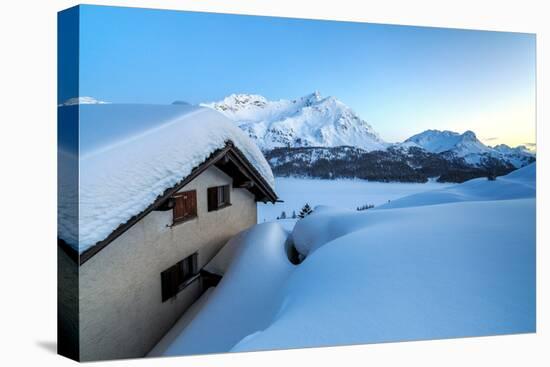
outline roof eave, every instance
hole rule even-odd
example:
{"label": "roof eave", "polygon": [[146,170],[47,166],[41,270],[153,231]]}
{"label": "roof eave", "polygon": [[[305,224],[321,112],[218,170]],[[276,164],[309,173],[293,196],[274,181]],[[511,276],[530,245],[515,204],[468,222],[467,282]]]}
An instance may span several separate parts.
{"label": "roof eave", "polygon": [[247,170],[254,180],[264,197],[260,198],[256,197],[256,201],[270,202],[274,203],[279,199],[273,189],[264,178],[238,148],[234,144],[232,141],[227,141],[224,147],[214,152],[202,163],[193,169],[191,173],[174,186],[165,190],[163,194],[159,195],[156,200],[140,213],[134,216],[124,223],[120,225],[108,236],[103,240],[98,242],[93,246],[78,255],[78,263],[82,265],[147,215],[162,205],[165,200],[166,200],[211,166],[228,154],[232,154],[238,160],[241,167]]}

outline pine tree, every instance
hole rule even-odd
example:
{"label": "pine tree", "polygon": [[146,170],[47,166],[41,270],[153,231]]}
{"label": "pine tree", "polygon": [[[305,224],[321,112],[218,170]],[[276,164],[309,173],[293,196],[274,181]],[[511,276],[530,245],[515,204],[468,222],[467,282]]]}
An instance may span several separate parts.
{"label": "pine tree", "polygon": [[280,216],[280,219],[285,219],[287,218],[285,210],[284,212],[283,210]]}
{"label": "pine tree", "polygon": [[299,218],[303,218],[308,215],[312,213],[313,211],[309,205],[310,204],[306,203],[298,215]]}
{"label": "pine tree", "polygon": [[367,204],[360,206],[356,208],[357,211],[361,211],[366,210],[373,208],[374,208],[374,205],[372,204]]}
{"label": "pine tree", "polygon": [[296,219],[297,217],[295,210],[293,210],[292,215],[292,219]]}

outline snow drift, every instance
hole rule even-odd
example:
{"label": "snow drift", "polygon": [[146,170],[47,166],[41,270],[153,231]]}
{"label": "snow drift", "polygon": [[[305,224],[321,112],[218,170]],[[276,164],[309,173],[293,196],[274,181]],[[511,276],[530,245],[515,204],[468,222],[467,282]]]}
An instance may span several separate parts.
{"label": "snow drift", "polygon": [[281,288],[294,267],[288,261],[284,248],[287,234],[278,223],[271,222],[258,225],[230,240],[226,247],[237,247],[234,260],[219,284],[209,297],[208,301],[181,334],[170,343],[160,342],[162,348],[155,348],[149,356],[168,355],[199,354],[228,351],[245,336],[269,326],[278,308]]}
{"label": "snow drift", "polygon": [[[107,237],[114,229],[142,211],[167,189],[174,186],[217,150],[225,146],[231,140],[273,188],[274,180],[270,167],[254,142],[228,119],[211,109],[181,105],[86,104],[80,106],[79,201],[78,233],[68,230],[74,222],[62,223],[69,216],[60,215],[59,237],[81,253]],[[60,108],[76,108],[74,105]]]}
{"label": "snow drift", "polygon": [[[535,330],[535,192],[525,187],[535,185],[535,164],[507,176],[465,189],[476,198],[456,195],[453,202],[430,201],[431,205],[413,206],[382,209],[359,212],[326,207],[316,208],[315,212],[297,223],[290,237],[300,252],[308,256],[299,266],[290,266],[283,251],[284,235],[279,223],[268,223],[257,226],[231,241],[240,248],[222,281],[193,321],[168,348],[165,355],[244,351],[489,335],[530,332]],[[492,185],[494,191],[523,192],[520,199],[516,194],[495,196],[484,185]],[[469,187],[468,183],[453,187],[458,193],[460,186]],[[506,180],[507,186],[497,183]]]}
{"label": "snow drift", "polygon": [[486,178],[479,178],[468,181],[462,184],[452,186],[437,190],[419,193],[398,199],[377,208],[379,209],[388,208],[395,208],[428,205],[464,201],[504,200],[509,199],[534,198],[536,195],[536,164],[532,163],[505,176],[499,177],[494,181],[490,181]]}

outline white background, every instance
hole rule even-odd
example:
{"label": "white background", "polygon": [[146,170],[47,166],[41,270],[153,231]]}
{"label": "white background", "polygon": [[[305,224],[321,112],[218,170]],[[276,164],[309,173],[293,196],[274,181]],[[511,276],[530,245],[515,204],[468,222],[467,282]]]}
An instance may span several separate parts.
{"label": "white background", "polygon": [[[51,0],[45,1],[13,1],[2,2],[0,16],[0,160],[0,270],[1,274],[0,317],[0,364],[4,366],[29,365],[44,366],[57,365],[64,366],[74,363],[55,354],[56,328],[56,12],[78,3],[74,1]],[[538,117],[537,269],[538,273],[537,334],[400,343],[271,352],[134,360],[98,363],[93,365],[142,366],[271,366],[305,364],[349,366],[382,365],[460,366],[483,365],[526,366],[548,365],[550,359],[549,312],[548,204],[547,135],[543,110],[549,108],[548,73],[543,67],[550,65],[550,35],[545,1],[469,1],[389,0],[369,3],[365,1],[341,0],[327,2],[299,0],[155,1],[92,1],[96,4],[133,6],[326,19],[528,32],[537,33]]]}

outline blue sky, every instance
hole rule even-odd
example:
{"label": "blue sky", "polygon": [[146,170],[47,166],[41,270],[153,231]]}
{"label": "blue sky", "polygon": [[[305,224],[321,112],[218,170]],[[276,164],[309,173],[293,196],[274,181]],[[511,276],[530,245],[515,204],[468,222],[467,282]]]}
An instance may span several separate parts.
{"label": "blue sky", "polygon": [[447,129],[461,132],[469,129],[475,131],[482,140],[491,145],[503,142],[513,145],[535,142],[535,35],[527,34],[381,25],[361,23],[322,21],[92,6],[83,6],[80,15],[80,94],[112,102],[149,103],[170,103],[176,99],[195,103],[218,100],[232,93],[258,93],[269,99],[292,99],[317,90],[324,96],[335,96],[351,107],[388,141],[399,141],[428,128]]}

